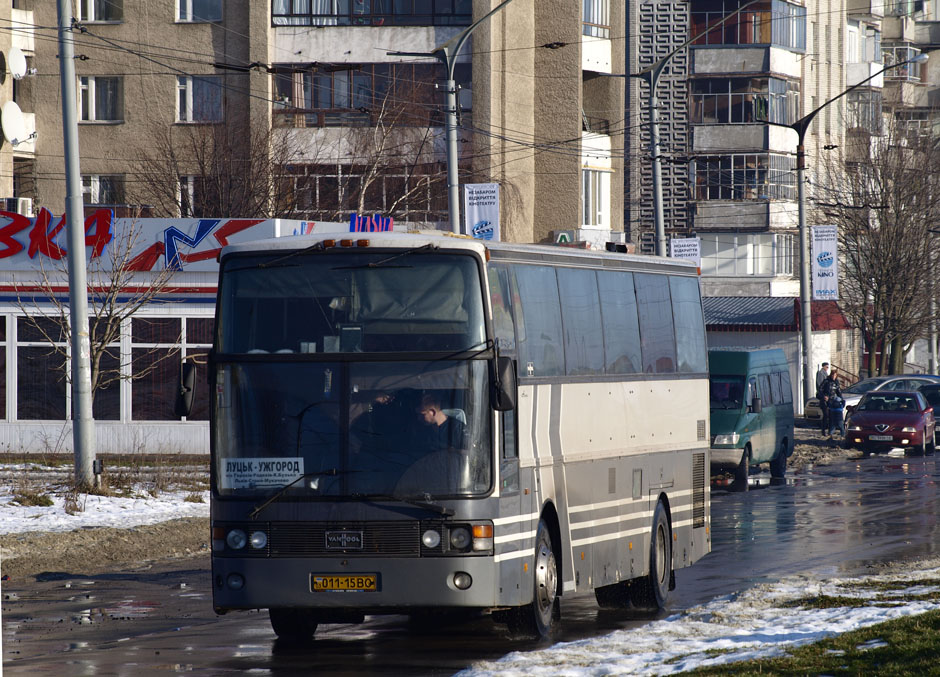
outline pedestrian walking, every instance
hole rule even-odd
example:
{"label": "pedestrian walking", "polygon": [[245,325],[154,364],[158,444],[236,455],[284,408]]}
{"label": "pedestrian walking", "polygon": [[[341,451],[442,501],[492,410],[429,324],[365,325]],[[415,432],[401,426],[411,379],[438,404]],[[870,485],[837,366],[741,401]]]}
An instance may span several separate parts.
{"label": "pedestrian walking", "polygon": [[830,366],[828,362],[823,362],[816,374],[816,397],[819,402],[821,414],[820,428],[822,435],[827,435],[829,430],[829,410],[827,405],[823,398],[823,387],[829,377],[830,370]]}

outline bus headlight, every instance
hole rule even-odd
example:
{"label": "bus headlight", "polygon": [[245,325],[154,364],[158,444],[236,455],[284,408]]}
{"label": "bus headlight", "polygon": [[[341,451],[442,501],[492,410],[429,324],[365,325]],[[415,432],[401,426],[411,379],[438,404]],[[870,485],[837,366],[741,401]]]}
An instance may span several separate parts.
{"label": "bus headlight", "polygon": [[422,542],[425,547],[431,549],[437,548],[441,541],[441,535],[437,530],[429,529],[422,534]]}
{"label": "bus headlight", "polygon": [[229,548],[236,550],[244,549],[248,540],[245,532],[240,529],[233,529],[226,535],[226,542]]}
{"label": "bus headlight", "polygon": [[715,435],[713,443],[715,445],[735,445],[739,442],[740,437],[739,433],[735,432],[731,434],[725,434]]}
{"label": "bus headlight", "polygon": [[462,526],[451,529],[450,534],[450,544],[453,549],[463,551],[468,549],[471,544],[471,534],[468,528]]}
{"label": "bus headlight", "polygon": [[255,531],[251,533],[250,540],[250,544],[252,548],[257,550],[265,548],[267,541],[267,537],[265,532],[261,531]]}

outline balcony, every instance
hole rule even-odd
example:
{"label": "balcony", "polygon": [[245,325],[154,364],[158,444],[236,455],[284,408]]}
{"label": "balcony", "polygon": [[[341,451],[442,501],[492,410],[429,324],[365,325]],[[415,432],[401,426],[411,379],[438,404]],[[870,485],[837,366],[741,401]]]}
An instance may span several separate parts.
{"label": "balcony", "polygon": [[884,78],[883,74],[874,75],[884,68],[884,64],[876,62],[847,63],[846,80],[846,86],[851,87],[871,78],[866,84],[867,87],[874,88],[880,88],[884,86]]}
{"label": "balcony", "polygon": [[11,18],[11,22],[12,36],[11,37],[12,47],[16,47],[23,51],[25,55],[30,56],[34,55],[34,12],[20,9],[12,9]]}
{"label": "balcony", "polygon": [[801,78],[801,60],[803,55],[780,47],[747,45],[736,47],[719,47],[695,46],[691,47],[692,65],[692,72],[696,75],[710,74],[763,73],[789,76],[793,78]]}
{"label": "balcony", "polygon": [[847,16],[854,19],[864,19],[879,20],[884,17],[884,2],[881,0],[848,0],[846,10]]}

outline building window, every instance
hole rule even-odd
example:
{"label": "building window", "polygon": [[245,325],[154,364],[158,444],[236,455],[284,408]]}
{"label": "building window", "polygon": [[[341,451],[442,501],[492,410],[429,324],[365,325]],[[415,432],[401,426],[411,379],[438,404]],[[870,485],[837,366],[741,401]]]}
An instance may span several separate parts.
{"label": "building window", "polygon": [[222,20],[222,0],[177,0],[177,20],[181,22],[218,22]]}
{"label": "building window", "polygon": [[931,111],[923,109],[910,109],[906,110],[895,110],[894,115],[900,129],[913,136],[925,139],[935,138],[937,135],[937,129],[940,123],[934,114],[932,117]]}
{"label": "building window", "polygon": [[610,228],[610,172],[605,171],[582,169],[583,226],[587,227]]}
{"label": "building window", "polygon": [[690,16],[691,20],[691,35],[698,36],[692,45],[719,45],[764,44],[778,46],[796,50],[806,50],[806,8],[779,0],[772,0],[756,3],[722,23],[725,18],[744,4],[736,0],[693,0]]}
{"label": "building window", "polygon": [[602,38],[609,38],[609,0],[583,0],[583,14],[582,18],[583,30],[583,35]]}
{"label": "building window", "polygon": [[82,180],[82,195],[84,204],[103,205],[113,205],[124,204],[124,177],[120,175],[83,175]]}
{"label": "building window", "polygon": [[702,275],[719,276],[735,276],[746,275],[769,276],[790,276],[793,272],[793,236],[785,233],[700,233],[702,257]]}
{"label": "building window", "polygon": [[67,385],[65,356],[67,349],[66,337],[58,318],[51,316],[17,317],[17,398],[16,417],[20,420],[65,420],[67,411]]}
{"label": "building window", "polygon": [[79,5],[79,20],[85,22],[120,22],[123,18],[123,0],[80,0]]}
{"label": "building window", "polygon": [[203,218],[212,216],[212,212],[217,211],[210,205],[219,205],[217,186],[202,176],[186,175],[179,178],[178,204],[180,217],[189,218]]}
{"label": "building window", "polygon": [[912,62],[899,66],[894,65],[912,60],[920,55],[921,50],[908,45],[888,45],[882,47],[882,53],[885,66],[884,76],[886,80],[911,82],[921,82],[924,64],[917,62]]}
{"label": "building window", "polygon": [[774,153],[741,153],[722,156],[706,156],[694,158],[691,163],[693,200],[764,200],[773,199],[796,200],[796,189],[794,173],[795,163],[793,156]]}
{"label": "building window", "polygon": [[882,130],[882,90],[855,90],[847,94],[846,109],[846,129],[862,129],[872,134],[880,135]]}
{"label": "building window", "polygon": [[272,0],[272,26],[323,26],[327,25],[356,26],[408,25],[444,26],[448,25],[465,26],[471,24],[472,10],[472,0]]}
{"label": "building window", "polygon": [[[393,119],[395,126],[438,126],[444,123],[439,107],[440,95],[434,84],[447,78],[443,66],[428,64],[345,64],[340,68],[333,66],[312,71],[305,66],[286,64],[276,66],[273,85],[275,126],[295,127],[372,126],[382,119],[387,123]],[[455,69],[455,80],[464,91],[470,88],[470,64],[459,64]],[[468,115],[469,97],[460,96],[461,115]]]}
{"label": "building window", "polygon": [[783,124],[791,124],[800,118],[800,82],[775,78],[740,78],[696,79],[690,82],[691,103],[689,120],[693,123],[741,123],[768,122]]}
{"label": "building window", "polygon": [[81,121],[90,122],[117,122],[123,120],[122,89],[122,78],[118,77],[90,76],[81,76],[79,80],[79,108]]}
{"label": "building window", "polygon": [[295,212],[291,214],[292,218],[327,221],[348,220],[350,211],[358,211],[360,203],[365,213],[380,213],[400,221],[419,222],[442,222],[448,219],[446,172],[442,163],[382,167],[377,175],[372,175],[366,166],[333,165],[325,164],[293,165],[285,179],[289,181],[294,192]]}
{"label": "building window", "polygon": [[177,76],[177,122],[222,122],[223,114],[222,82],[219,76]]}

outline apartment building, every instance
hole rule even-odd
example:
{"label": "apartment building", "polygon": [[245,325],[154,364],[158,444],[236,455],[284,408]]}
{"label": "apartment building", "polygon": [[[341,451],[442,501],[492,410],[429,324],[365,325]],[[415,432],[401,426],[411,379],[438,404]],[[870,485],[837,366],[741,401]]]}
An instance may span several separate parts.
{"label": "apartment building", "polygon": [[[203,236],[228,217],[283,217],[316,222],[348,220],[351,213],[380,214],[404,223],[448,229],[445,140],[445,71],[434,50],[498,6],[498,0],[76,0],[74,42],[82,193],[88,214],[110,208],[117,217],[190,218],[189,230],[174,221],[155,234],[145,256],[161,265],[160,247],[184,243],[206,247]],[[623,240],[623,76],[624,71],[625,13],[621,3],[515,0],[478,25],[456,60],[460,183],[492,182],[500,185],[502,239],[521,242],[552,241],[560,235],[600,247]],[[50,242],[64,210],[66,192],[55,2],[15,0],[5,12],[0,51],[18,43],[35,75],[0,82],[0,103],[16,101],[30,130],[26,138],[0,146],[1,196],[30,200],[13,203],[38,219],[27,227],[8,218],[17,243],[0,264],[0,418],[9,423],[0,444],[35,450],[68,447],[69,388],[63,378],[62,357],[49,351],[47,337],[25,315],[53,314],[65,287],[42,299],[44,272],[63,262]],[[184,355],[204,353],[210,340],[213,307],[211,271],[178,271],[172,288],[127,320],[108,360],[147,371],[147,378],[112,385],[95,396],[95,416],[103,444],[152,451],[199,448],[206,436],[205,420],[175,420],[171,406],[176,358],[167,357],[181,340]],[[150,268],[137,279],[146,286]],[[41,247],[30,249],[32,233]]]}

